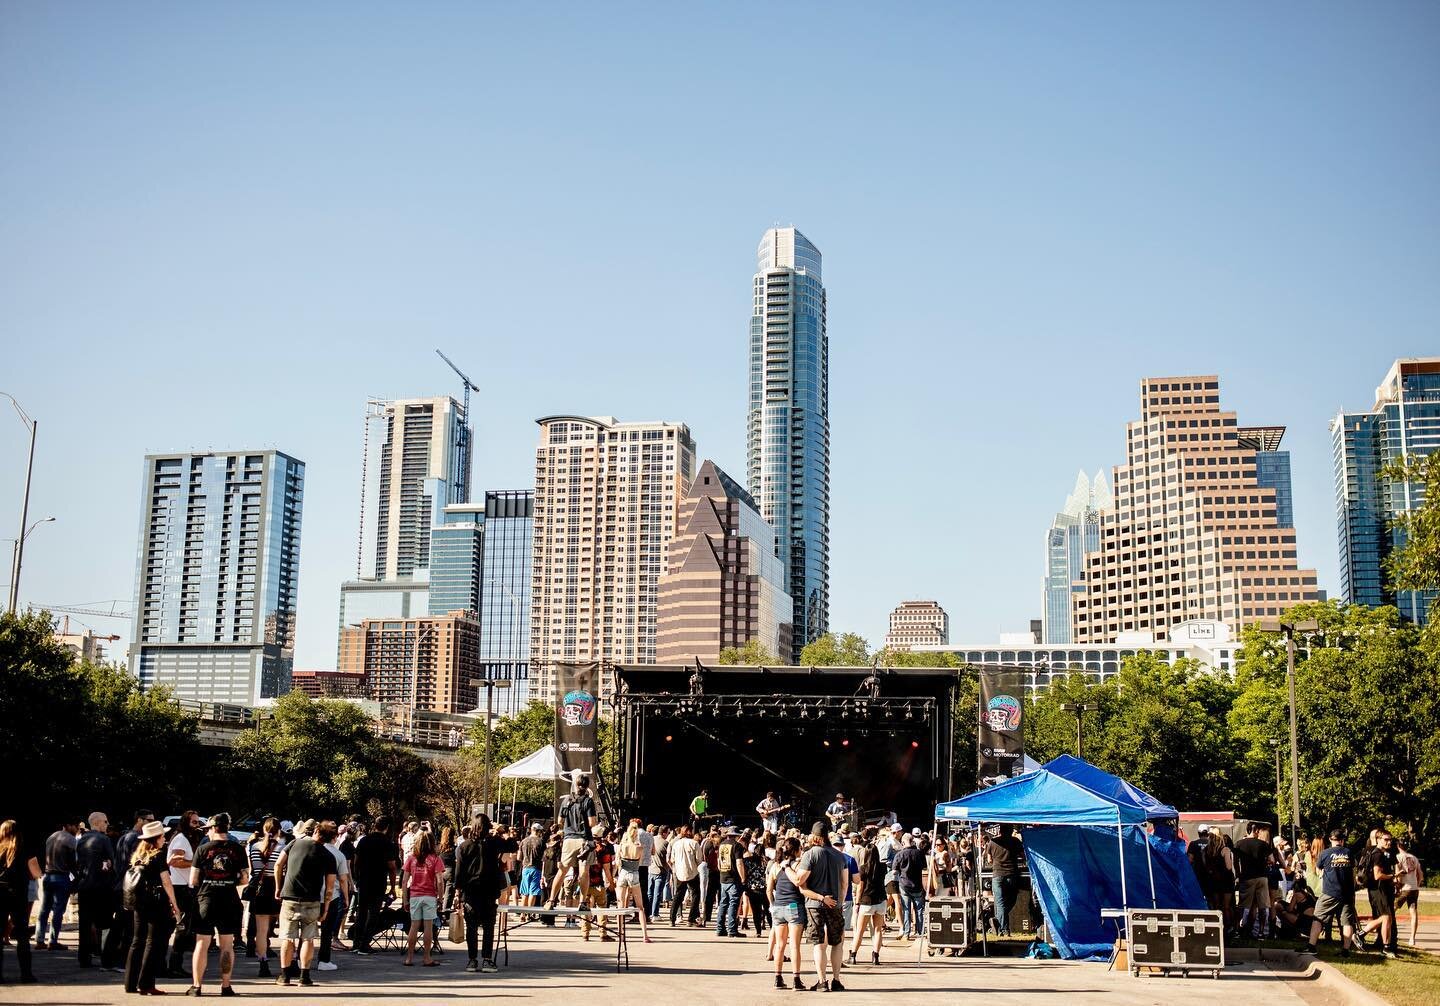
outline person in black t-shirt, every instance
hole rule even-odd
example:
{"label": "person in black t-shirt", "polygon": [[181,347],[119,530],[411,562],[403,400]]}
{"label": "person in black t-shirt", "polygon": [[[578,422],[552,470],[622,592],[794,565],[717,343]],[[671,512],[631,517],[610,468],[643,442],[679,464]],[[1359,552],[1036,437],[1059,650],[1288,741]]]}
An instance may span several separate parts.
{"label": "person in black t-shirt", "polygon": [[1308,943],[1299,949],[1302,954],[1314,955],[1323,926],[1339,920],[1342,930],[1342,956],[1348,955],[1355,931],[1356,919],[1354,907],[1354,871],[1351,852],[1344,844],[1346,836],[1344,831],[1337,829],[1330,833],[1330,847],[1322,851],[1316,862],[1316,868],[1321,876],[1321,887],[1314,912],[1315,921],[1310,930]]}
{"label": "person in black t-shirt", "polygon": [[1254,937],[1258,940],[1263,935],[1270,904],[1269,887],[1269,870],[1271,862],[1275,859],[1274,850],[1269,840],[1269,828],[1262,824],[1253,821],[1247,828],[1247,836],[1234,844],[1233,854],[1241,915],[1236,928],[1243,934],[1248,920]]}
{"label": "person in black t-shirt", "polygon": [[1397,876],[1397,861],[1393,837],[1387,831],[1379,830],[1374,833],[1374,844],[1363,861],[1363,871],[1372,918],[1361,931],[1359,938],[1362,944],[1367,936],[1379,930],[1381,951],[1388,957],[1397,953],[1397,939],[1394,898]]}
{"label": "person in black t-shirt", "polygon": [[314,984],[310,974],[316,939],[329,911],[338,872],[335,858],[325,846],[335,837],[336,827],[332,821],[318,822],[308,820],[296,826],[296,834],[302,836],[285,848],[277,865],[277,884],[283,878],[283,886],[280,890],[281,908],[279,920],[281,944],[281,969],[275,980],[278,985],[291,985],[289,969],[296,956],[296,944],[299,944],[300,985],[308,987]]}
{"label": "person in black t-shirt", "polygon": [[1000,936],[1009,936],[1009,910],[1016,903],[1020,886],[1020,862],[1024,854],[1022,841],[1013,834],[1013,826],[1001,823],[998,835],[987,844],[985,854],[992,870],[996,920]]}
{"label": "person in black t-shirt", "polygon": [[222,812],[209,821],[210,829],[206,839],[195,852],[190,873],[190,886],[196,896],[196,943],[192,959],[192,996],[201,994],[212,937],[218,937],[221,995],[231,995],[231,974],[234,962],[234,940],[240,931],[243,911],[239,891],[248,881],[248,859],[246,849],[229,837],[230,817]]}
{"label": "person in black t-shirt", "polygon": [[356,842],[352,868],[352,879],[356,888],[356,912],[351,937],[356,955],[367,956],[371,954],[370,942],[374,933],[374,922],[380,911],[387,892],[396,888],[399,858],[398,846],[390,837],[391,821],[386,817],[380,817],[376,821],[373,829]]}

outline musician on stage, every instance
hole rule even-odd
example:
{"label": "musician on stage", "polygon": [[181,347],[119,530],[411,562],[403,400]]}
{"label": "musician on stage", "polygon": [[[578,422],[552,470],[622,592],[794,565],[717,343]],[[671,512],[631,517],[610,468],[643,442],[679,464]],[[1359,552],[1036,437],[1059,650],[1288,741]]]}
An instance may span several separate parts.
{"label": "musician on stage", "polygon": [[765,798],[754,808],[761,818],[762,828],[765,833],[779,833],[780,813],[790,805],[780,805],[774,791],[767,791]]}
{"label": "musician on stage", "polygon": [[847,801],[843,793],[837,793],[835,800],[827,808],[825,813],[833,828],[838,828],[843,823],[847,823],[854,809],[852,801]]}
{"label": "musician on stage", "polygon": [[689,811],[691,818],[691,827],[697,827],[708,815],[709,800],[707,789],[702,789],[700,793],[690,802]]}

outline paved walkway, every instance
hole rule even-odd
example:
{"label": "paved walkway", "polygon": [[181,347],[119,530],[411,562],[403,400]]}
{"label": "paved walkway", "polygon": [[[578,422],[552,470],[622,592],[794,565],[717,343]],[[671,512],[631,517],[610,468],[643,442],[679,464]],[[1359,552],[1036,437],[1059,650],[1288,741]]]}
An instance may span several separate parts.
{"label": "paved walkway", "polygon": [[[543,1003],[571,999],[592,1006],[634,1002],[761,1003],[795,1002],[798,993],[775,991],[763,940],[747,939],[722,940],[705,931],[668,928],[657,928],[653,945],[631,941],[631,971],[615,974],[613,944],[581,941],[577,931],[526,926],[511,938],[511,966],[493,974],[465,974],[463,947],[447,947],[442,968],[401,967],[399,954],[382,953],[368,959],[337,953],[340,971],[316,974],[315,989],[281,988],[255,977],[256,962],[241,958],[236,985],[239,996],[305,1003],[425,1004],[484,997]],[[1007,959],[918,959],[915,949],[899,944],[885,947],[879,968],[864,963],[843,972],[848,1001],[886,1004],[951,1002],[956,994],[985,994],[987,1005],[1033,1004],[1037,995],[1059,1006],[1136,1006],[1174,1002],[1178,995],[1191,1005],[1265,1001],[1268,1006],[1301,1006],[1291,986],[1257,963],[1234,965],[1221,979],[1135,979],[1124,973],[1108,972],[1103,964]],[[0,986],[0,1002],[96,1006],[143,1001],[124,994],[119,975],[76,969],[72,952],[34,955],[41,984]],[[183,995],[185,981],[161,984],[170,994]],[[6,977],[15,977],[13,951],[6,950]],[[206,986],[207,997],[216,994],[218,986]]]}

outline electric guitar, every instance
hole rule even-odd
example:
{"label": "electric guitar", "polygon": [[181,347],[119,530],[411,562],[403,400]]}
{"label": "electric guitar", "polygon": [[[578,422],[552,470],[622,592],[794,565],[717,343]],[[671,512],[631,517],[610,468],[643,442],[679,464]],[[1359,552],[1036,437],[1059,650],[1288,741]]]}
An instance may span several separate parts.
{"label": "electric guitar", "polygon": [[794,805],[788,803],[779,806],[768,812],[763,812],[760,814],[762,822],[777,818],[783,812],[791,808]]}

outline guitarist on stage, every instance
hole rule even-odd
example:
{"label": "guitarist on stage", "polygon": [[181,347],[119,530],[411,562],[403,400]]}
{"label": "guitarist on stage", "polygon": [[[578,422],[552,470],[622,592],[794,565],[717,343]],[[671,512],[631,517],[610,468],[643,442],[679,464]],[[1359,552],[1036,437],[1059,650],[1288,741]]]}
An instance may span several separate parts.
{"label": "guitarist on stage", "polygon": [[708,790],[704,789],[690,802],[689,809],[692,828],[698,828],[701,823],[710,816],[708,812],[709,803]]}
{"label": "guitarist on stage", "polygon": [[762,828],[765,833],[778,833],[779,829],[780,814],[789,808],[790,804],[780,805],[774,791],[767,791],[765,798],[754,808],[761,818]]}

